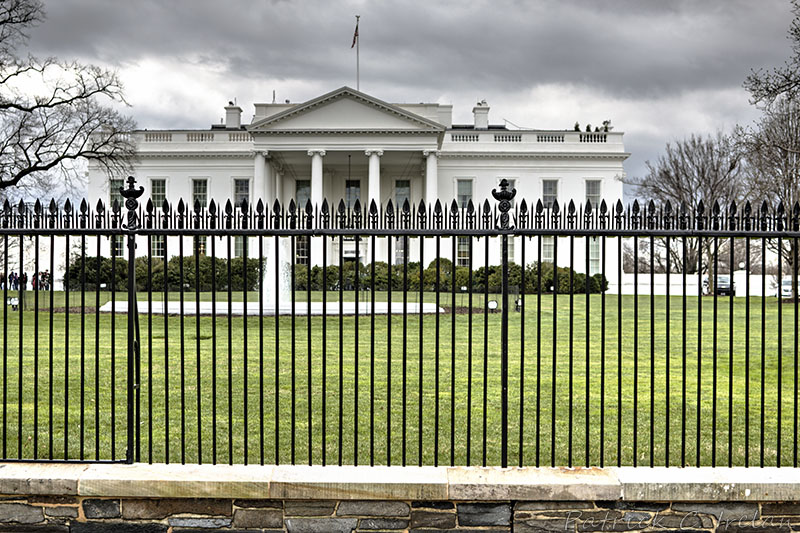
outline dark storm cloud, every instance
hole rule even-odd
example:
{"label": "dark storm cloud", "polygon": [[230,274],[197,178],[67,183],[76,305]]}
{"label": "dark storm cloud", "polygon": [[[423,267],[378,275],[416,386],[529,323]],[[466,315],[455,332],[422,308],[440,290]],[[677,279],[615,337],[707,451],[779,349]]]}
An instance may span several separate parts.
{"label": "dark storm cloud", "polygon": [[[355,14],[361,14],[361,89],[387,101],[438,101],[454,104],[454,121],[471,122],[470,109],[476,98],[487,98],[492,105],[492,120],[501,124],[504,117],[528,127],[569,128],[575,120],[595,123],[609,117],[626,135],[626,149],[633,154],[624,166],[629,176],[641,176],[645,170],[644,161],[656,159],[666,143],[693,133],[706,134],[752,120],[754,113],[741,84],[751,69],[780,66],[791,52],[786,33],[792,17],[788,0],[611,0],[600,2],[580,0],[387,1],[369,0],[316,1],[220,0],[44,0],[48,20],[30,34],[33,53],[79,59],[120,68],[129,92],[137,95],[131,112],[142,127],[204,127],[218,115],[224,102],[237,95],[266,102],[273,87],[281,98],[304,101],[343,85],[355,86],[355,51],[351,49]],[[542,87],[550,97],[546,102],[531,101]],[[178,75],[161,79],[145,79],[154,72]]]}
{"label": "dark storm cloud", "polygon": [[751,67],[779,65],[789,52],[785,36],[790,17],[786,0],[743,0],[643,2],[636,0],[605,2],[553,1],[421,2],[273,2],[200,0],[111,2],[94,0],[47,0],[48,21],[32,34],[32,45],[39,53],[90,58],[121,66],[149,57],[170,56],[227,69],[235,76],[249,78],[306,79],[328,88],[352,82],[353,56],[349,50],[356,12],[361,14],[362,71],[381,86],[402,88],[404,94],[441,94],[451,87],[515,90],[543,83],[585,84],[618,95],[657,96],[693,88],[739,87]]}

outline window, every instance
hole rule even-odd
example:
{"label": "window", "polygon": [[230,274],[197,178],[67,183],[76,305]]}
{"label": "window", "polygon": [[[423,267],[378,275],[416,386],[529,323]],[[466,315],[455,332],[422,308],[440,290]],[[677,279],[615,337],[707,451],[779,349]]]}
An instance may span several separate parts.
{"label": "window", "polygon": [[[472,197],[472,179],[457,179],[456,185],[457,200],[460,208],[466,208]],[[470,237],[457,237],[457,249],[456,266],[470,266],[469,246]]]}
{"label": "window", "polygon": [[109,187],[109,203],[108,205],[109,209],[113,208],[114,202],[116,201],[119,203],[120,209],[124,209],[124,199],[121,194],[120,190],[124,185],[124,180],[120,179],[111,179]]}
{"label": "window", "polygon": [[508,238],[507,257],[509,262],[514,262],[515,254],[515,236],[509,234]]}
{"label": "window", "polygon": [[591,202],[592,208],[598,208],[601,200],[601,180],[593,179],[585,181],[586,195],[586,201]]}
{"label": "window", "polygon": [[[589,274],[592,275],[600,271],[600,243],[598,237],[587,237],[589,239]],[[601,180],[595,179],[585,180],[586,194],[586,201],[591,203],[593,209],[597,209],[601,201]]]}
{"label": "window", "polygon": [[153,235],[151,238],[151,255],[154,257],[165,257],[165,252],[166,244],[164,235]]}
{"label": "window", "polygon": [[123,257],[125,249],[124,235],[116,235],[111,237],[111,245],[112,257]]}
{"label": "window", "polygon": [[[310,180],[295,180],[296,187],[295,196],[299,212],[304,211],[306,205],[310,198],[311,188],[311,184]],[[298,236],[296,240],[295,259],[296,264],[300,264],[309,265],[310,243],[308,236]]]}
{"label": "window", "polygon": [[156,210],[161,210],[163,204],[166,197],[166,179],[151,179],[151,199]]}
{"label": "window", "polygon": [[308,265],[309,263],[310,245],[308,236],[298,236],[296,239],[296,264],[301,264]]}
{"label": "window", "polygon": [[306,205],[310,198],[311,190],[311,184],[310,180],[296,180],[295,182],[296,188],[295,195],[295,199],[299,211],[303,211]]}
{"label": "window", "polygon": [[235,257],[244,257],[246,254],[246,237],[241,235],[237,235],[239,236],[234,236],[234,248],[233,252]]}
{"label": "window", "polygon": [[463,267],[470,267],[470,237],[458,237],[457,244],[457,251],[456,266]]}
{"label": "window", "polygon": [[192,184],[192,202],[191,209],[194,209],[195,204],[199,203],[202,209],[207,206],[207,179],[193,179]]}
{"label": "window", "polygon": [[356,200],[360,198],[360,180],[346,180],[345,191],[345,201],[347,209],[352,209],[354,205]]}
{"label": "window", "polygon": [[[204,178],[192,179],[192,204],[190,208],[193,212],[196,204],[199,204],[202,209],[206,207],[208,202],[208,193],[207,195],[208,180]],[[207,238],[204,236],[196,236],[194,239],[194,251],[195,255],[206,255],[207,245]]]}
{"label": "window", "polygon": [[[157,179],[151,179],[151,199],[156,210],[160,211],[166,198],[166,179],[159,178]],[[155,257],[165,257],[166,243],[166,237],[163,235],[153,235],[151,241],[151,254]]]}
{"label": "window", "polygon": [[[351,209],[354,207],[355,203],[360,197],[360,180],[345,180],[345,197],[344,199],[347,209]],[[352,236],[344,236],[342,240],[344,241],[343,254],[346,259],[359,259],[356,254],[355,246],[355,242],[358,237],[350,235]]]}
{"label": "window", "polygon": [[548,209],[552,207],[553,203],[557,200],[558,184],[558,180],[551,179],[547,179],[542,181],[542,200],[544,207]]}
{"label": "window", "polygon": [[472,200],[472,179],[457,179],[457,185],[456,189],[457,199],[460,208],[466,208],[470,200]]}
{"label": "window", "polygon": [[195,255],[199,255],[203,256],[206,255],[207,247],[207,238],[204,236],[196,236],[194,239],[194,249]]}
{"label": "window", "polygon": [[[249,195],[250,185],[250,179],[234,179],[234,205],[236,208],[240,208],[243,202],[250,203]],[[246,238],[240,235],[234,237],[234,257],[243,257],[246,253]]]}
{"label": "window", "polygon": [[237,207],[241,206],[242,202],[246,200],[249,205],[249,179],[234,179],[234,205]]}
{"label": "window", "polygon": [[[497,178],[497,189],[499,189],[502,179],[506,179],[508,183],[508,189],[511,190],[516,188],[516,178],[510,177],[500,177],[502,178]],[[515,204],[515,199],[511,199],[511,203],[512,209]]]}
{"label": "window", "polygon": [[555,258],[554,254],[555,248],[555,237],[550,236],[542,237],[542,254],[541,261],[544,263],[554,263]]}
{"label": "window", "polygon": [[410,203],[410,180],[399,180],[395,180],[395,209],[398,213],[407,199]]}
{"label": "window", "polygon": [[600,240],[597,236],[587,237],[589,240],[589,275],[593,275],[600,272],[600,261],[601,259]]}
{"label": "window", "polygon": [[[113,211],[114,203],[117,202],[121,212],[124,208],[124,199],[119,191],[124,185],[124,180],[120,179],[111,179],[109,182],[109,198],[108,209]],[[111,251],[112,257],[122,257],[125,251],[124,236],[120,235],[111,237]]]}
{"label": "window", "polygon": [[[397,227],[400,227],[402,208],[406,201],[411,201],[410,194],[410,180],[395,180],[395,219],[397,223]],[[404,247],[404,240],[401,236],[396,239],[395,256],[395,260],[396,264],[403,264],[405,252]]]}

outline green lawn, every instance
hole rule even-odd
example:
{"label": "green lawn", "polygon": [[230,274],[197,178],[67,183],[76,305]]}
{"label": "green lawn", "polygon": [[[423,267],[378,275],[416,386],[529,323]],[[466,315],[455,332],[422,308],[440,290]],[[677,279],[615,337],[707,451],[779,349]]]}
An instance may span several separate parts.
{"label": "green lawn", "polygon": [[[375,336],[371,336],[371,316],[337,318],[290,318],[254,317],[212,317],[141,316],[140,458],[145,461],[309,463],[369,464],[371,454],[377,464],[467,464],[484,464],[493,465],[500,464],[501,418],[500,369],[500,314],[469,314],[409,315],[405,326],[401,315],[374,317]],[[698,297],[686,298],[685,366],[682,297],[638,297],[638,337],[634,335],[634,297],[622,297],[622,339],[618,338],[618,296],[606,295],[603,315],[601,295],[581,296],[558,295],[555,320],[553,295],[527,295],[524,314],[512,311],[509,335],[509,463],[568,465],[572,422],[572,465],[617,463],[649,465],[651,446],[655,464],[683,464],[709,464],[727,465],[729,448],[733,465],[756,464],[776,465],[780,422],[780,464],[793,465],[796,447],[796,373],[794,304],[783,303],[780,329],[777,299],[750,298],[749,365],[745,339],[745,299],[734,299],[733,354],[730,350],[729,298],[718,297],[716,352],[714,342],[713,297],[702,298],[702,356],[698,359]],[[5,330],[0,363],[3,409],[0,413],[0,453],[7,457],[47,457],[51,452],[57,457],[83,458],[123,458],[126,444],[127,316],[80,312],[80,293],[71,295],[69,314],[64,313],[64,295],[55,292],[51,364],[49,302],[41,292],[38,314],[27,293],[30,310],[0,314],[0,326]],[[452,294],[441,293],[440,304],[450,309]],[[86,307],[94,308],[97,293],[86,293]],[[456,307],[468,306],[468,296],[456,295]],[[484,295],[474,295],[473,307],[482,307]],[[435,302],[436,294],[425,293],[424,301]],[[393,292],[392,301],[402,301],[402,292]],[[248,301],[258,301],[258,293],[248,293]],[[70,428],[65,436],[65,410]],[[19,425],[20,393],[23,425]],[[669,356],[666,350],[669,315]],[[101,304],[111,296],[101,292]],[[779,362],[778,339],[783,343]]]}

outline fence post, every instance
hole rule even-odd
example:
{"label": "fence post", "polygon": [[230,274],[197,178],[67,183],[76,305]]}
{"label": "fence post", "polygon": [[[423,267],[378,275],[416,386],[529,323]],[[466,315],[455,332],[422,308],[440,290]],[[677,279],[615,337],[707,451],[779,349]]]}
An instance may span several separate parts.
{"label": "fence post", "polygon": [[134,390],[139,388],[138,379],[134,379],[136,370],[139,366],[138,355],[139,351],[138,328],[138,311],[136,303],[136,285],[135,274],[136,232],[139,227],[138,208],[139,204],[138,199],[144,193],[144,187],[135,188],[136,179],[130,175],[127,180],[128,188],[120,187],[120,193],[125,199],[125,206],[127,210],[127,221],[126,228],[127,232],[128,262],[128,304],[127,323],[128,327],[127,374],[127,439],[126,462],[131,464],[134,460],[134,450],[139,448],[135,444],[139,439],[134,440],[135,431],[139,427],[135,416],[134,399]]}
{"label": "fence post", "polygon": [[508,255],[508,237],[513,229],[510,225],[508,212],[511,207],[511,201],[516,194],[516,189],[509,190],[507,179],[502,179],[500,183],[500,190],[492,189],[492,196],[499,201],[499,209],[501,213],[497,230],[501,230],[502,250],[501,318],[501,467],[506,468],[508,464],[508,326],[509,319],[508,302],[509,287],[508,282],[508,272],[509,268]]}

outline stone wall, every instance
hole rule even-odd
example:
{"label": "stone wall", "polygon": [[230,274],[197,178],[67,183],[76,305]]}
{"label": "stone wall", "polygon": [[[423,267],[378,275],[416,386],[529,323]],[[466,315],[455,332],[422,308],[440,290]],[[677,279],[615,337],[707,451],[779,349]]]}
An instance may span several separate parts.
{"label": "stone wall", "polygon": [[369,500],[286,500],[185,498],[146,499],[142,498],[86,498],[67,496],[4,496],[0,502],[0,532],[79,533],[112,532],[169,533],[250,531],[311,533],[392,532],[506,532],[525,533],[562,531],[566,532],[639,531],[681,532],[744,531],[756,532],[791,531],[800,528],[800,503],[665,503],[606,501],[591,502],[567,501],[479,502]]}
{"label": "stone wall", "polygon": [[0,533],[91,533],[105,531],[120,533],[239,531],[330,532],[508,532],[701,531],[764,532],[800,530],[800,469],[782,468],[628,468],[584,469],[441,467],[317,467],[289,466],[40,464],[0,463]]}

